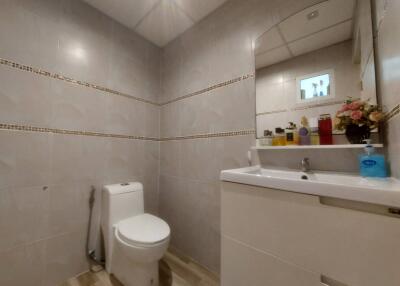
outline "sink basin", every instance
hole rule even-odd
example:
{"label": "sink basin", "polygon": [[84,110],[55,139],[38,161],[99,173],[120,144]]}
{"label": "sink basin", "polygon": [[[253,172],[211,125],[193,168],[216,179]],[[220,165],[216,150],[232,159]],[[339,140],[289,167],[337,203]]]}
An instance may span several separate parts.
{"label": "sink basin", "polygon": [[320,171],[305,173],[298,170],[262,168],[258,166],[222,171],[220,177],[222,181],[238,183],[301,193],[329,197],[344,199],[396,207],[400,207],[400,181],[394,178],[364,178],[355,174],[346,173],[324,172]]}

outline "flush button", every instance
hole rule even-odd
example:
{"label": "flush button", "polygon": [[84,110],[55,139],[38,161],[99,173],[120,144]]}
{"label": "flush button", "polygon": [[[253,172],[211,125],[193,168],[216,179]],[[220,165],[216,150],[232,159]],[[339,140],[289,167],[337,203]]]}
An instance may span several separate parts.
{"label": "flush button", "polygon": [[128,186],[130,184],[128,183],[122,183],[119,185],[124,186]]}

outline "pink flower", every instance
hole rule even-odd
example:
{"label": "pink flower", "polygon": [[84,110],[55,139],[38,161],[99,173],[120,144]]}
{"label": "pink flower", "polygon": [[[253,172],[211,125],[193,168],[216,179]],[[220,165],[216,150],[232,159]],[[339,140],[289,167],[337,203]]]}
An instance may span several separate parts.
{"label": "pink flower", "polygon": [[350,103],[348,107],[351,110],[358,110],[363,104],[363,103],[359,101],[355,101],[351,103]]}
{"label": "pink flower", "polygon": [[358,120],[362,118],[363,114],[360,110],[354,110],[356,111],[352,111],[351,114],[351,118],[354,120]]}
{"label": "pink flower", "polygon": [[338,111],[340,112],[344,112],[350,110],[350,104],[344,104],[340,110]]}

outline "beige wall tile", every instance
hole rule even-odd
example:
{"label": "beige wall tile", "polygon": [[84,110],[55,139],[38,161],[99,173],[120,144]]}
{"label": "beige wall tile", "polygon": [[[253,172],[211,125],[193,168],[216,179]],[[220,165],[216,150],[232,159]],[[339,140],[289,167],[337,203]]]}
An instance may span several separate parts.
{"label": "beige wall tile", "polygon": [[23,285],[30,286],[42,286],[44,281],[46,248],[44,240],[40,242],[15,248],[1,253],[2,258],[0,262],[0,285],[17,286]]}
{"label": "beige wall tile", "polygon": [[[146,209],[156,214],[158,206],[158,177],[159,143],[134,140],[46,133],[0,130],[0,214],[0,232],[5,233],[0,240],[0,250],[2,258],[0,285],[17,285],[53,286],[88,269],[85,257],[84,243],[89,212],[88,201],[92,184],[97,189],[90,246],[99,249],[100,192],[104,184],[125,181],[141,181],[145,186]],[[0,36],[8,39],[0,46],[0,57],[18,63],[95,84],[147,100],[157,101],[160,95],[160,72],[161,50],[81,1],[67,0],[9,1],[2,1],[0,16]],[[10,67],[0,65],[0,122],[4,123],[72,130],[154,137],[159,137],[159,107],[129,98]]]}
{"label": "beige wall tile", "polygon": [[400,178],[400,156],[398,151],[400,147],[400,117],[398,116],[392,120],[388,123],[386,128],[387,136],[387,141],[388,145],[387,149],[388,153],[387,154],[388,158],[387,158],[390,164],[392,175],[398,178]]}
{"label": "beige wall tile", "polygon": [[7,251],[17,246],[25,245],[23,243],[30,243],[47,237],[48,214],[49,194],[40,187],[30,187],[28,188],[12,188],[1,190],[0,195],[2,197],[0,210],[1,212],[0,226],[2,234],[2,238],[0,241],[0,252]]}
{"label": "beige wall tile", "polygon": [[179,177],[181,168],[180,167],[181,160],[180,158],[182,155],[180,151],[180,141],[165,141],[160,143],[160,171],[161,175],[174,176]]}
{"label": "beige wall tile", "polygon": [[1,87],[0,96],[0,120],[4,123],[17,124],[37,125],[43,127],[49,127],[52,119],[52,106],[53,96],[50,83],[50,79],[30,73],[13,69],[9,67],[0,66],[0,83]]}
{"label": "beige wall tile", "polygon": [[0,130],[0,140],[1,144],[0,153],[0,178],[1,176],[0,185],[0,189],[13,186],[16,176],[16,166],[17,160],[16,154],[17,150],[16,145],[18,139],[17,132],[10,132]]}
{"label": "beige wall tile", "polygon": [[[252,41],[279,21],[287,8],[294,13],[317,1],[290,1],[276,2],[258,0],[249,2],[234,0],[229,1],[197,25],[169,44],[163,49],[162,64],[162,80],[163,96],[159,102],[165,102],[247,74],[254,74],[254,59],[252,49]],[[200,234],[193,236],[196,231],[191,224],[179,217],[185,216],[186,208],[195,203],[196,195],[188,196],[188,193],[200,192],[199,188],[192,187],[196,184],[213,184],[218,181],[221,168],[247,166],[247,152],[254,143],[253,135],[236,137],[161,142],[160,181],[160,214],[170,223],[172,230],[172,245],[216,272],[219,268],[219,258],[203,249],[211,249],[217,251],[219,232],[212,227],[214,220],[201,221],[201,231],[208,234],[208,238]],[[250,130],[255,128],[255,85],[253,77],[211,91],[162,106],[160,131],[161,137],[169,137],[207,132],[218,132],[236,130]],[[207,208],[196,208],[196,212],[188,215],[188,220],[195,221],[207,216]],[[208,207],[213,204],[213,198],[206,198]],[[208,258],[199,252],[201,248]],[[217,200],[215,208],[220,208]],[[196,245],[203,245],[198,249]]]}
{"label": "beige wall tile", "polygon": [[19,187],[42,186],[49,184],[52,175],[51,164],[52,162],[51,157],[51,153],[53,138],[52,134],[43,134],[31,132],[21,133],[16,133],[16,172],[17,176],[15,178],[13,185]]}
{"label": "beige wall tile", "polygon": [[83,229],[79,230],[81,231],[59,236],[46,240],[46,269],[44,286],[51,286],[60,284],[69,278],[70,278],[87,270],[88,266],[86,261],[84,248],[85,244],[85,237]]}
{"label": "beige wall tile", "polygon": [[[400,3],[396,1],[385,1],[376,7],[381,8],[375,12],[380,14],[379,29],[377,33],[376,43],[377,49],[377,75],[379,92],[380,96],[379,101],[383,105],[385,110],[389,111],[396,106],[400,102],[399,93],[399,78],[400,78],[398,57],[400,52],[398,48],[399,46],[399,39],[395,36],[395,32],[400,26],[400,22],[397,15],[400,10]],[[400,160],[398,154],[398,143],[400,139],[400,135],[398,131],[398,114],[396,119],[389,121],[386,128],[387,132],[386,136],[387,150],[387,155],[391,165],[392,175],[400,178],[399,169]]]}

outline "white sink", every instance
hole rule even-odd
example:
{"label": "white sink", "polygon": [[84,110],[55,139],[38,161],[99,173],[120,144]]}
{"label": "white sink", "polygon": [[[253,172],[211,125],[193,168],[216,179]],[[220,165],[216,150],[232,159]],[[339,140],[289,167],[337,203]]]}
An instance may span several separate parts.
{"label": "white sink", "polygon": [[220,177],[222,181],[238,183],[300,193],[358,201],[395,207],[400,207],[400,181],[394,178],[364,178],[354,174],[327,172],[316,172],[304,173],[300,171],[285,169],[276,169],[262,168],[258,166],[222,171]]}

